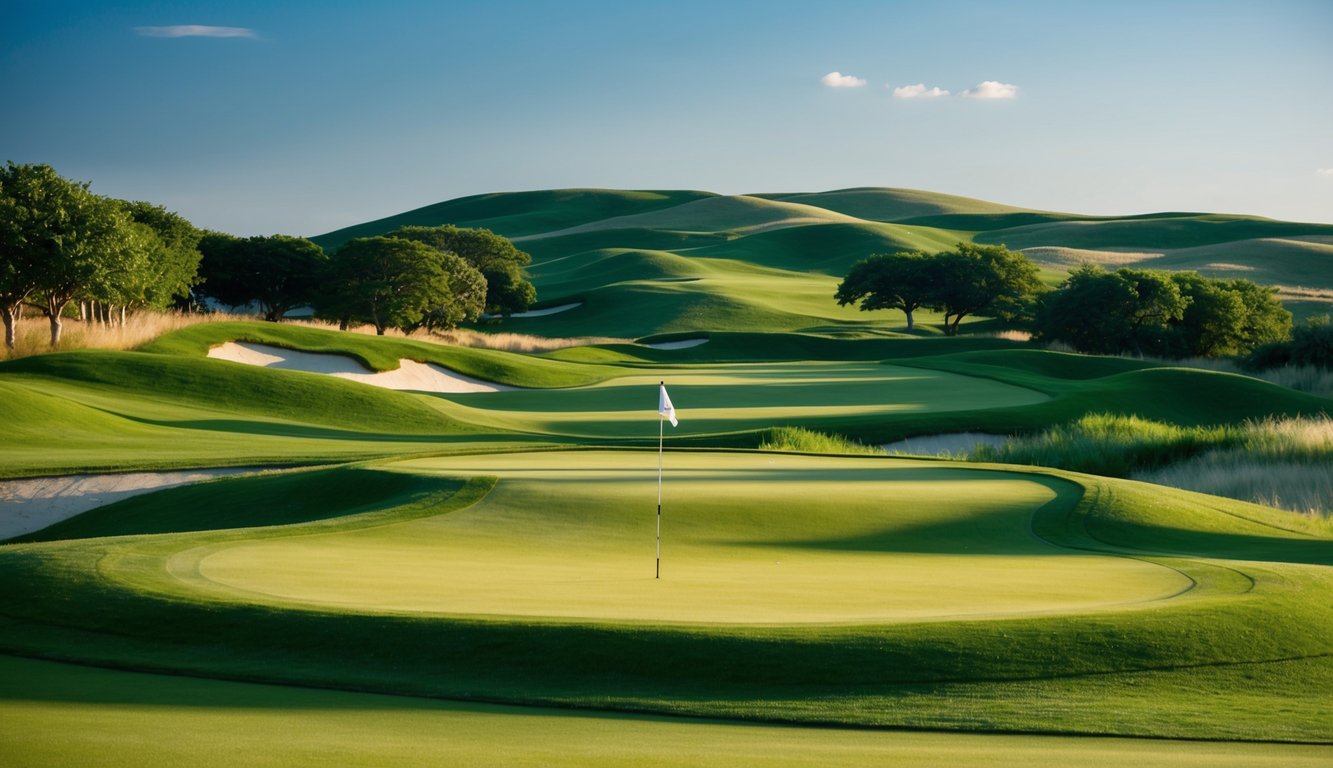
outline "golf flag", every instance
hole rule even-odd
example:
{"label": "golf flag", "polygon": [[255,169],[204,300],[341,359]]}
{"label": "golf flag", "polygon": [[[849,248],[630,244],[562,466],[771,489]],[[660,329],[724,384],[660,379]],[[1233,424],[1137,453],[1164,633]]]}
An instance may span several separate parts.
{"label": "golf flag", "polygon": [[660,417],[668,419],[674,428],[678,425],[678,420],[673,406],[664,384],[660,384],[659,406],[658,410]]}

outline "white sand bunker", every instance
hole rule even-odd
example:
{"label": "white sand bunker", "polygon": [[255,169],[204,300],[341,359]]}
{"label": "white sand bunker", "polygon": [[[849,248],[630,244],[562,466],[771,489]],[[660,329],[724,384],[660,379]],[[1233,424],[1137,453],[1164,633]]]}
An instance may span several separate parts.
{"label": "white sand bunker", "polygon": [[253,468],[222,468],[167,472],[144,472],[94,475],[80,475],[0,481],[0,540],[6,539],[40,530],[61,521],[98,507],[155,490],[187,484],[216,477],[258,471]]}
{"label": "white sand bunker", "polygon": [[209,350],[208,357],[244,364],[325,374],[340,378],[389,389],[445,393],[465,393],[507,391],[515,388],[468,377],[437,365],[401,359],[398,370],[379,372],[371,371],[352,358],[342,355],[309,353],[261,344],[227,342]]}
{"label": "white sand bunker", "polygon": [[[574,302],[547,308],[516,313],[509,315],[509,319],[520,318],[531,318],[547,316],[571,310],[582,306],[582,302]],[[493,319],[502,317],[502,315],[482,314],[483,319]]]}
{"label": "white sand bunker", "polygon": [[642,344],[640,345],[654,349],[669,350],[691,348],[707,343],[707,338],[686,339],[685,340]]}
{"label": "white sand bunker", "polygon": [[1010,438],[1004,436],[975,432],[960,432],[915,437],[882,446],[886,453],[893,454],[927,456],[958,456],[970,454],[977,445],[1000,446]]}

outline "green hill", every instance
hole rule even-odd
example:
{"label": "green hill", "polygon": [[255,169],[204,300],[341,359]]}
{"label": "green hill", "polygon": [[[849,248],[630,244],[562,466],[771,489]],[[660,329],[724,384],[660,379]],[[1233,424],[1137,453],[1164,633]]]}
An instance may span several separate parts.
{"label": "green hill", "polygon": [[[1244,216],[1172,212],[1117,216],[1093,216],[1032,210],[958,196],[907,189],[855,188],[814,193],[775,193],[729,196],[693,191],[559,190],[481,195],[448,201],[315,237],[325,248],[335,248],[347,238],[381,233],[406,224],[486,227],[512,238],[535,259],[530,274],[544,306],[582,301],[590,305],[581,314],[500,320],[493,329],[552,336],[572,333],[623,336],[768,328],[779,332],[826,327],[903,329],[899,313],[845,314],[807,304],[789,307],[758,300],[739,280],[716,281],[706,286],[661,288],[662,280],[693,278],[720,268],[698,263],[711,259],[782,270],[793,287],[779,293],[815,295],[813,276],[841,277],[853,263],[872,254],[908,250],[939,251],[962,241],[1003,244],[1014,249],[1033,249],[1034,258],[1050,269],[1048,282],[1058,281],[1066,268],[1086,260],[1113,266],[1134,261],[1154,268],[1199,270],[1209,275],[1248,277],[1262,283],[1319,290],[1333,288],[1329,258],[1333,224],[1298,223]],[[1326,305],[1318,296],[1302,296],[1299,312],[1306,315]],[[631,320],[615,322],[616,307],[637,310]]]}

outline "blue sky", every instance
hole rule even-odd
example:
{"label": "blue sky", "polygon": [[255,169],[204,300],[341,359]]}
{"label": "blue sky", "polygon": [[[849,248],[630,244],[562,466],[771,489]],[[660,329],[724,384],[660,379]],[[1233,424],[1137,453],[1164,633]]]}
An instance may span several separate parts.
{"label": "blue sky", "polygon": [[45,162],[103,194],[162,203],[200,225],[241,234],[280,232],[309,235],[450,198],[488,192],[565,187],[689,188],[728,193],[823,190],[853,186],[899,186],[960,194],[1029,207],[1104,214],[1197,209],[1333,223],[1333,2],[692,2],[99,2],[0,0],[0,161]]}

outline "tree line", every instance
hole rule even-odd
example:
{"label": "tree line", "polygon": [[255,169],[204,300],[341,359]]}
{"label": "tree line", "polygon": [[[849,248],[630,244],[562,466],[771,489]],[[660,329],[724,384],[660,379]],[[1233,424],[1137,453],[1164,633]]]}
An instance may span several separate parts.
{"label": "tree line", "polygon": [[1293,319],[1276,298],[1276,289],[1242,279],[1210,279],[1193,272],[1172,272],[1124,267],[1112,272],[1090,264],[1074,269],[1061,284],[1051,289],[1041,284],[1038,267],[1026,257],[1000,246],[979,246],[961,242],[952,250],[934,254],[915,251],[873,255],[853,265],[834,295],[840,305],[856,304],[863,310],[894,309],[905,312],[908,330],[914,329],[913,311],[925,309],[944,313],[944,333],[955,336],[963,316],[985,314],[1029,327],[1038,341],[1061,342],[1081,352],[1097,354],[1130,353],[1168,357],[1239,356],[1291,337]]}
{"label": "tree line", "polygon": [[62,321],[77,303],[80,318],[105,320],[141,308],[188,307],[206,298],[234,307],[256,305],[266,320],[278,321],[296,307],[313,306],[317,316],[339,322],[343,330],[355,323],[371,323],[381,335],[387,328],[443,330],[488,314],[507,316],[528,309],[537,293],[524,274],[530,258],[510,241],[487,230],[453,227],[404,227],[382,236],[350,240],[330,255],[309,239],[284,235],[242,237],[198,229],[183,217],[151,203],[126,201],[92,194],[88,184],[64,179],[46,164],[16,164],[11,161],[0,172],[0,304],[7,348],[15,347],[15,324],[26,306],[50,319],[52,348],[60,343]]}

